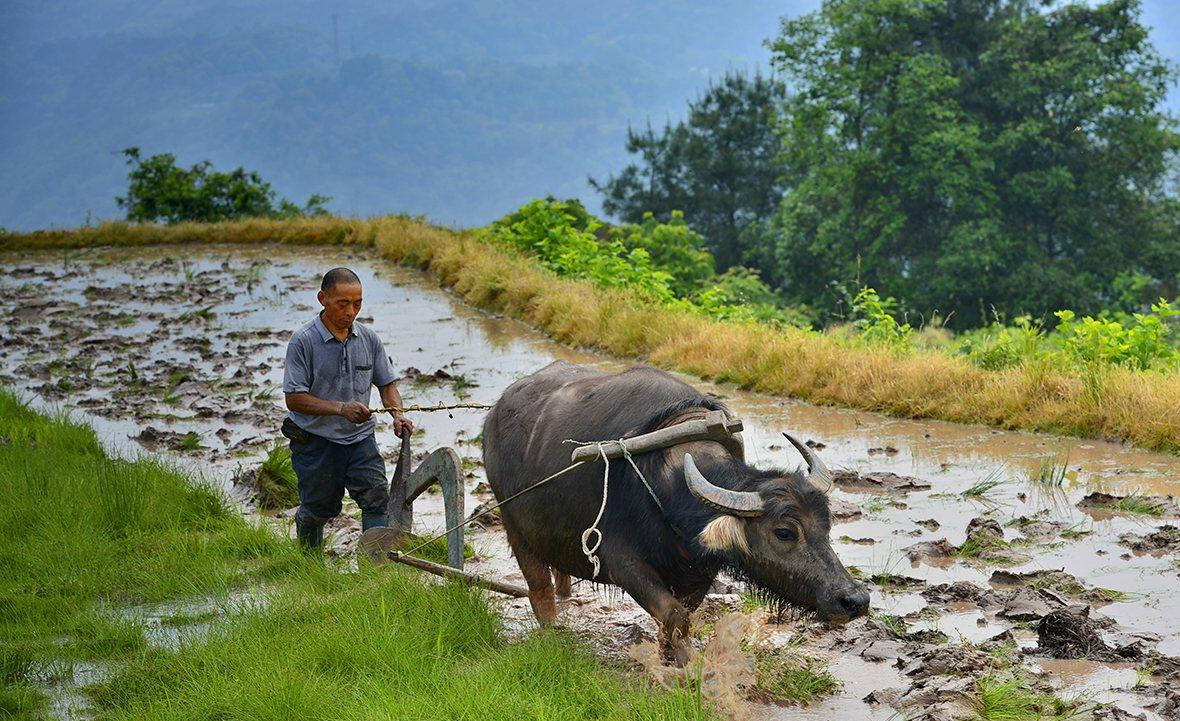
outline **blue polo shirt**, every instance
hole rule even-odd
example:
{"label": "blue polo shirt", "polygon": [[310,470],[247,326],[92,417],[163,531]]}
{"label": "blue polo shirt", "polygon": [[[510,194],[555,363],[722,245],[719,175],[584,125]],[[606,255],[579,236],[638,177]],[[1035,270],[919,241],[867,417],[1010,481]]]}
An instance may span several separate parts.
{"label": "blue polo shirt", "polygon": [[[391,363],[378,336],[371,328],[354,321],[345,342],[341,342],[326,327],[319,315],[292,335],[287,346],[283,386],[284,393],[306,393],[324,400],[349,402],[354,401],[369,405],[373,386],[383,387],[396,380]],[[354,444],[374,433],[375,422],[372,418],[362,424],[355,424],[341,416],[320,416],[290,411],[289,416],[300,427],[309,432],[340,444]]]}

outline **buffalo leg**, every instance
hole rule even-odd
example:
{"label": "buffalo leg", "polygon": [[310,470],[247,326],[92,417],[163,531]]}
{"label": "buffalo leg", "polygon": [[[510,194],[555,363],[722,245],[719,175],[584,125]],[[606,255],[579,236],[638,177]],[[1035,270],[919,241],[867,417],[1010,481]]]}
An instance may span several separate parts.
{"label": "buffalo leg", "polygon": [[660,631],[660,647],[664,657],[680,666],[685,665],[690,659],[688,642],[690,613],[680,601],[670,592],[654,569],[645,562],[637,561],[620,568],[610,570],[611,579],[629,594],[657,621]]}
{"label": "buffalo leg", "polygon": [[506,522],[504,527],[511,548],[527,584],[529,591],[528,596],[535,616],[540,626],[544,628],[551,627],[556,622],[557,616],[556,601],[550,568],[548,564],[541,560],[518,541],[518,537],[510,529]]}
{"label": "buffalo leg", "polygon": [[566,599],[570,598],[572,594],[571,583],[571,577],[567,574],[561,572],[554,569],[553,576],[555,587],[556,597],[562,599]]}

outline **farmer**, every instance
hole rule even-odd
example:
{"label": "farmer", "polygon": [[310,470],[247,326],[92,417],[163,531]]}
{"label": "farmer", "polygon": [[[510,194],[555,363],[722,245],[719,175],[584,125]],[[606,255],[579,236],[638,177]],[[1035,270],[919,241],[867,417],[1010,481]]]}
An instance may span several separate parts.
{"label": "farmer", "polygon": [[[289,438],[300,501],[295,520],[297,538],[306,549],[317,549],[322,544],[324,523],[340,513],[345,489],[362,510],[362,529],[387,526],[388,489],[384,462],[375,441],[375,421],[369,408],[372,386],[377,386],[384,407],[403,407],[391,363],[375,331],[354,321],[362,306],[362,288],[357,274],[341,266],[325,273],[317,297],[324,310],[293,334],[287,347],[283,387],[289,415],[283,425],[283,434]],[[400,412],[394,414],[394,431],[399,437],[413,431],[413,423]]]}

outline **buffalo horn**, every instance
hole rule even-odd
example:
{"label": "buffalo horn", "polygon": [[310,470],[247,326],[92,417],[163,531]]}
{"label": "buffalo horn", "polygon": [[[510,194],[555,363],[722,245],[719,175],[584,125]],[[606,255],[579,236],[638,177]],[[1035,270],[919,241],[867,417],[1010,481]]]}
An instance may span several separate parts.
{"label": "buffalo horn", "polygon": [[761,515],[763,511],[761,496],[754,492],[734,491],[714,485],[703,476],[696,466],[691,454],[686,453],[684,459],[684,470],[686,483],[691,493],[704,504],[730,515],[750,517]]}
{"label": "buffalo horn", "polygon": [[829,492],[833,484],[831,472],[815,453],[807,445],[784,431],[783,436],[803,455],[808,467],[808,481],[825,493]]}

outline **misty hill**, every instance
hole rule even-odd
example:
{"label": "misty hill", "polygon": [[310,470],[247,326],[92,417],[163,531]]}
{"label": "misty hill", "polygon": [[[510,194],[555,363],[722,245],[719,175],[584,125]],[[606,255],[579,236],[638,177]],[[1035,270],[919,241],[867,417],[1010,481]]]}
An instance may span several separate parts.
{"label": "misty hill", "polygon": [[[538,195],[579,196],[597,205],[585,181],[623,166],[626,125],[677,116],[709,79],[732,67],[753,69],[765,62],[762,40],[777,33],[779,16],[812,10],[819,0],[605,2],[412,0],[385,5],[349,0],[316,3],[269,0],[242,3],[127,0],[49,2],[10,0],[0,6],[0,226],[18,229],[82,223],[89,211],[96,218],[118,217],[113,198],[127,185],[120,150],[135,144],[146,154],[172,151],[184,165],[208,158],[220,169],[242,165],[261,172],[281,195],[299,199],[316,192],[333,196],[332,211],[359,214],[405,211],[460,225],[483,223]],[[1156,39],[1161,51],[1176,57],[1175,32]],[[1165,12],[1164,2],[1147,3],[1147,19]]]}

